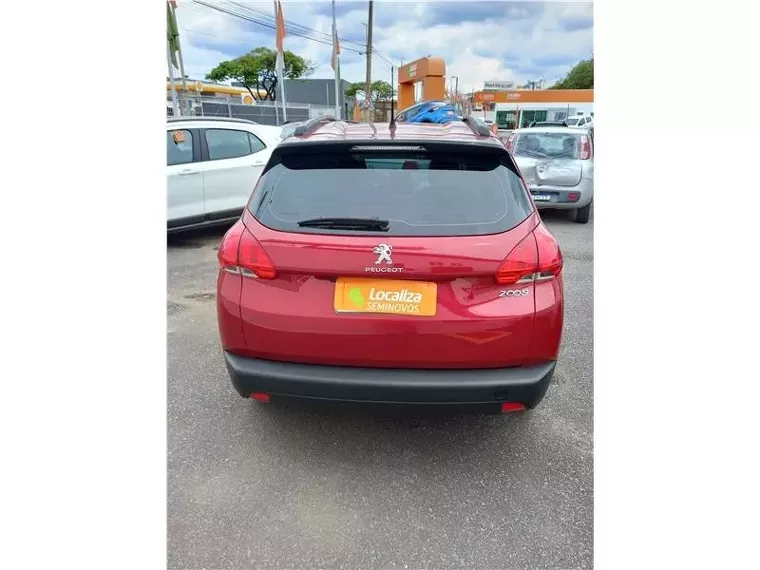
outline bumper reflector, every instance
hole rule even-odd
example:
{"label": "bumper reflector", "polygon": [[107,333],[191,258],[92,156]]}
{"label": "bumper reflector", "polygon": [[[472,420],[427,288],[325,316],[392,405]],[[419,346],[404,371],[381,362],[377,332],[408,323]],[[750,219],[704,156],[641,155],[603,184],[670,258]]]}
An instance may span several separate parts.
{"label": "bumper reflector", "polygon": [[506,402],[502,403],[501,412],[504,413],[509,413],[520,412],[525,410],[525,406],[523,404],[515,402]]}
{"label": "bumper reflector", "polygon": [[265,393],[257,392],[255,392],[250,394],[250,398],[256,401],[263,403],[268,403],[270,402],[270,398],[269,394]]}

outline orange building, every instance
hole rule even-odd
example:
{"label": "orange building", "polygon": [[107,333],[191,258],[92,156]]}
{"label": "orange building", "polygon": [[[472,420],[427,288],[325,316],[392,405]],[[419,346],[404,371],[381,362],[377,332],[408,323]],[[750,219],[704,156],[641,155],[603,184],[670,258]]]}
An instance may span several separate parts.
{"label": "orange building", "polygon": [[593,89],[587,90],[519,90],[497,91],[479,91],[474,94],[473,99],[476,105],[480,104],[485,108],[491,107],[495,112],[494,122],[502,129],[511,130],[518,126],[523,127],[534,121],[559,121],[578,114],[593,114]]}
{"label": "orange building", "polygon": [[424,57],[400,67],[398,71],[398,109],[404,109],[422,100],[434,100],[443,99],[445,95],[445,61],[439,57]]}

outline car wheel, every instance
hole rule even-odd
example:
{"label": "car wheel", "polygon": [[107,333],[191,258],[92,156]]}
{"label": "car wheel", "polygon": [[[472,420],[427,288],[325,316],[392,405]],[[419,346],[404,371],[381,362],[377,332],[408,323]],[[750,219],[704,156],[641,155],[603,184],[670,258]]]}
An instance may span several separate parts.
{"label": "car wheel", "polygon": [[592,202],[589,202],[586,206],[575,210],[575,222],[578,223],[584,223],[582,224],[588,223],[590,216],[591,209],[592,205]]}

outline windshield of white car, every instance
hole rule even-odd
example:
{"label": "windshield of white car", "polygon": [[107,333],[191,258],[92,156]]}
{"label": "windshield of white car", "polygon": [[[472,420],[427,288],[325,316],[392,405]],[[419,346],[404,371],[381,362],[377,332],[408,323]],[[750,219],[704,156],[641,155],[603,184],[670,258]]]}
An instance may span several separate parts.
{"label": "windshield of white car", "polygon": [[578,118],[569,118],[571,119],[566,119],[566,122],[568,126],[576,126],[580,119]]}

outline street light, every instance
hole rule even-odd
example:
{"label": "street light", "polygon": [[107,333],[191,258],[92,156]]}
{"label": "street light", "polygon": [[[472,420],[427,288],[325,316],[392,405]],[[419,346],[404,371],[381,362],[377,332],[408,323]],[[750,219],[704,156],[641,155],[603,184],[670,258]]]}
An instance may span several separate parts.
{"label": "street light", "polygon": [[455,87],[453,91],[454,94],[458,94],[458,80],[459,80],[458,76],[451,76],[450,78],[450,82],[449,89],[451,92],[451,84],[452,80],[456,80],[455,85]]}

